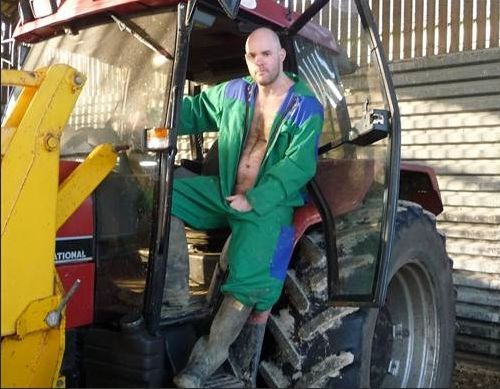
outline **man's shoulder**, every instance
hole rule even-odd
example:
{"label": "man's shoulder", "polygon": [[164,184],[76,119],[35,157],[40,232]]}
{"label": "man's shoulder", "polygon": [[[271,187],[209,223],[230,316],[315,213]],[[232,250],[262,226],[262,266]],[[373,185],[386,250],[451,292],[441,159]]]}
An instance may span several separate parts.
{"label": "man's shoulder", "polygon": [[299,127],[307,120],[312,117],[316,117],[324,118],[324,107],[314,94],[302,81],[295,82],[294,89],[295,95],[298,96],[299,101],[296,119],[298,119],[296,123]]}
{"label": "man's shoulder", "polygon": [[255,83],[255,82],[252,77],[248,76],[244,76],[244,77],[235,78],[227,81],[223,83],[226,87],[231,86],[248,87],[246,86],[251,85]]}
{"label": "man's shoulder", "polygon": [[247,87],[254,83],[253,79],[248,76],[246,77],[236,78],[223,83],[224,91],[224,97],[230,99],[245,100],[245,95]]}

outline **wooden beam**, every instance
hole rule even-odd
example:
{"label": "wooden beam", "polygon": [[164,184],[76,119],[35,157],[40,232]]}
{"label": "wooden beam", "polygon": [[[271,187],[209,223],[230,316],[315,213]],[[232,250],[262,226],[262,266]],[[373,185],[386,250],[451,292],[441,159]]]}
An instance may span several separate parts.
{"label": "wooden beam", "polygon": [[382,2],[383,6],[382,13],[382,20],[381,24],[382,32],[382,44],[386,54],[388,58],[389,56],[389,52],[390,30],[390,1],[386,0]]}
{"label": "wooden beam", "polygon": [[477,0],[477,18],[476,22],[477,30],[477,40],[476,49],[482,49],[486,47],[486,0]]}
{"label": "wooden beam", "polygon": [[412,54],[412,35],[413,9],[412,0],[405,0],[404,7],[404,25],[403,29],[404,33],[403,58],[411,58]]}
{"label": "wooden beam", "polygon": [[[360,22],[360,30],[361,32],[359,37],[360,39],[360,48],[359,46],[360,54],[360,64],[361,66],[365,66],[368,62],[369,52],[369,39],[370,39],[368,35],[364,33],[362,24]],[[376,23],[377,25],[378,27],[378,23]]]}
{"label": "wooden beam", "polygon": [[490,5],[490,24],[491,28],[490,33],[490,47],[499,47],[499,36],[500,22],[499,17],[500,1],[491,0]]}
{"label": "wooden beam", "polygon": [[373,17],[378,29],[379,33],[380,34],[382,30],[380,21],[379,20],[380,14],[379,9],[380,11],[380,0],[373,0],[372,3],[372,11]]}
{"label": "wooden beam", "polygon": [[438,54],[445,54],[447,51],[447,12],[448,0],[439,0],[439,25],[438,29],[439,33],[438,46]]}
{"label": "wooden beam", "polygon": [[435,37],[435,0],[428,0],[427,5],[427,15],[426,32],[427,40],[426,57],[434,55]]}
{"label": "wooden beam", "polygon": [[348,29],[348,21],[350,16],[347,9],[345,2],[341,6],[343,7],[338,7],[341,9],[340,18],[340,36],[339,38],[340,42],[344,47],[347,51],[348,37],[349,32]]}
{"label": "wooden beam", "polygon": [[394,0],[393,7],[393,32],[392,37],[393,41],[392,54],[392,60],[395,61],[401,58],[400,54],[401,48],[401,37],[402,33],[401,24],[401,0]]}
{"label": "wooden beam", "polygon": [[423,54],[423,27],[424,23],[423,12],[423,1],[416,1],[415,16],[415,57],[421,57]]}
{"label": "wooden beam", "polygon": [[[355,13],[351,13],[350,29],[349,33],[350,39],[350,54],[351,60],[356,62],[358,57],[358,41],[359,37],[358,30],[359,19],[356,15]],[[356,7],[354,3],[352,1],[351,6],[355,8]],[[356,10],[352,10],[350,11],[354,11]]]}
{"label": "wooden beam", "polygon": [[339,7],[338,0],[332,0],[329,5],[331,9],[330,15],[331,21],[331,30],[337,42],[338,41],[339,41],[340,36],[339,35]]}
{"label": "wooden beam", "polygon": [[473,18],[473,1],[469,1],[465,0],[464,3],[464,23],[463,21],[464,29],[464,42],[463,51],[472,50],[472,40]]}
{"label": "wooden beam", "polygon": [[451,0],[451,23],[450,52],[459,52],[460,30],[460,0]]}

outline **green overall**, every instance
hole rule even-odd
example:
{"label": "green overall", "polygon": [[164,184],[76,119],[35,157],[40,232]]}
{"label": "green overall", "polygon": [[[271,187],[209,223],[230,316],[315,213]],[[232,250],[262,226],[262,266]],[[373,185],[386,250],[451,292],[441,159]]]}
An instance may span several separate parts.
{"label": "green overall", "polygon": [[303,187],[314,175],[316,168],[317,146],[323,123],[323,108],[307,87],[294,74],[288,74],[295,82],[289,91],[272,125],[265,155],[254,187],[246,192],[246,196],[253,209],[248,212],[239,212],[231,208],[225,198],[233,194],[239,160],[252,120],[258,87],[250,77],[233,80],[210,88],[193,97],[186,97],[183,101],[179,134],[193,134],[205,131],[218,131],[219,177],[203,176],[174,179],[172,213],[194,229],[208,229],[230,227],[232,234],[228,250],[229,275],[221,290],[231,295],[246,306],[255,306],[256,312],[270,309],[280,296],[293,248],[294,232],[292,221],[294,207],[304,204]]}

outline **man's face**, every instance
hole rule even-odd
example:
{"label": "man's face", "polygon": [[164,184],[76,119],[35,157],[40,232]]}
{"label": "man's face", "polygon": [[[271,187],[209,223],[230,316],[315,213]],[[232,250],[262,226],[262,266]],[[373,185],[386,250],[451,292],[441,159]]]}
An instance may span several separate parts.
{"label": "man's face", "polygon": [[273,83],[277,78],[282,70],[282,65],[285,55],[285,51],[278,46],[275,41],[272,40],[263,33],[250,37],[246,45],[246,51],[245,58],[249,73],[258,85],[267,86]]}

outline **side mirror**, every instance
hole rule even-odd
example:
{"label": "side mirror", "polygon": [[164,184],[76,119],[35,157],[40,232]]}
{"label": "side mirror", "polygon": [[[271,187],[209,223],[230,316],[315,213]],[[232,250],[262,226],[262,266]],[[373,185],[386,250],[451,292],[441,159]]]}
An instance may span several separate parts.
{"label": "side mirror", "polygon": [[221,6],[225,12],[231,19],[235,19],[238,13],[238,12],[240,5],[240,1],[242,0],[218,0]]}
{"label": "side mirror", "polygon": [[388,136],[390,125],[390,112],[386,110],[375,109],[365,113],[363,117],[357,125],[349,131],[348,142],[356,145],[365,146],[372,144]]}

